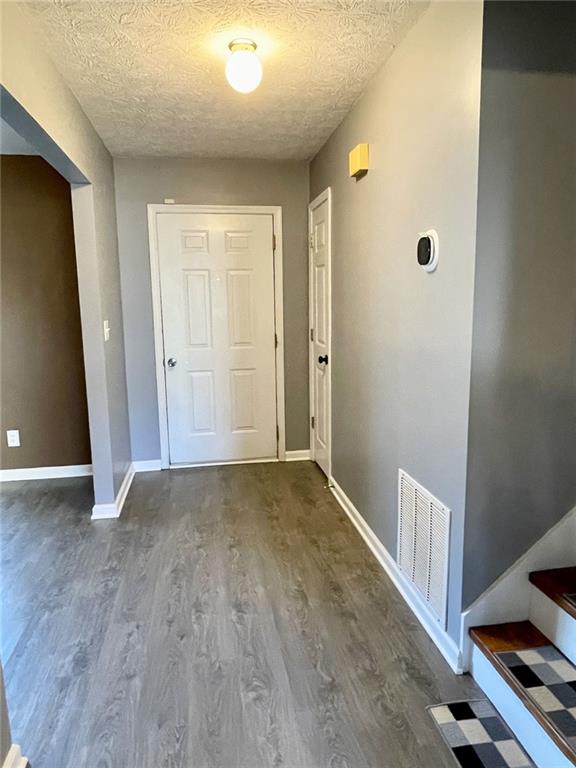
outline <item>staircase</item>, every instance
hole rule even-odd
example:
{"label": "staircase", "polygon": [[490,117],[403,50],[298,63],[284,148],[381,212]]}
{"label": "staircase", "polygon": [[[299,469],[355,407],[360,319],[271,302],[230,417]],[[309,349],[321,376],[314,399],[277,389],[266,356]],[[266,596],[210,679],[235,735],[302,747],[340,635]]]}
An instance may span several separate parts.
{"label": "staircase", "polygon": [[531,621],[576,665],[576,567],[565,568],[534,572],[530,574],[530,581],[532,585],[531,606]]}
{"label": "staircase", "polygon": [[471,628],[470,633],[473,644],[471,671],[474,678],[494,704],[531,757],[539,768],[571,768],[576,765],[576,567],[534,572],[530,574],[531,594],[530,618],[526,621]]}

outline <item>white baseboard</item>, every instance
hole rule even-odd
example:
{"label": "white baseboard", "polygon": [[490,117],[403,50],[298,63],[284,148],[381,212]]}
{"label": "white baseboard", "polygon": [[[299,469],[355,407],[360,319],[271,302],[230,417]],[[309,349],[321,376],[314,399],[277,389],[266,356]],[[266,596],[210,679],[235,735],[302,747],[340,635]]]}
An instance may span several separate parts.
{"label": "white baseboard", "polygon": [[103,504],[97,504],[93,506],[91,520],[98,520],[116,518],[120,516],[123,507],[135,474],[134,466],[131,462],[129,466],[115,500],[113,503]]}
{"label": "white baseboard", "polygon": [[157,459],[155,460],[148,460],[134,461],[133,464],[134,472],[137,473],[159,471],[162,469],[161,460]]}
{"label": "white baseboard", "polygon": [[559,605],[538,589],[535,585],[531,585],[530,620],[556,647],[576,665],[576,620]]}
{"label": "white baseboard", "polygon": [[296,461],[305,461],[311,459],[311,454],[310,449],[305,449],[299,450],[286,451],[285,461],[289,462]]}
{"label": "white baseboard", "polygon": [[118,510],[118,516],[120,515],[124,505],[127,496],[134,478],[135,472],[133,464],[131,463],[128,468],[116,498],[116,506]]}
{"label": "white baseboard", "polygon": [[21,481],[47,479],[68,478],[92,475],[92,465],[88,464],[86,465],[69,465],[29,468],[7,469],[0,470],[0,482]]}
{"label": "white baseboard", "polygon": [[91,520],[97,520],[110,519],[119,517],[118,509],[115,502],[111,503],[105,504],[95,504],[92,509]]}
{"label": "white baseboard", "polygon": [[474,645],[471,657],[471,671],[475,681],[482,689],[498,711],[538,768],[573,768],[573,764],[560,750],[511,688],[478,647]]}
{"label": "white baseboard", "polygon": [[576,546],[576,508],[574,508],[538,541],[461,614],[460,646],[462,650],[464,667],[468,669],[472,645],[468,632],[470,627],[527,620],[530,613],[531,585],[527,575],[532,571],[574,565]]}
{"label": "white baseboard", "polygon": [[[239,461],[200,463],[178,464],[171,465],[171,469],[204,467],[209,466],[219,466],[252,463],[263,463],[278,462],[278,457],[269,457],[271,458]],[[162,470],[162,463],[160,459],[154,460],[142,460],[133,462],[134,469],[135,473],[158,471]],[[284,461],[301,461],[310,460],[310,449],[303,450],[287,451],[286,452]]]}
{"label": "white baseboard", "polygon": [[336,481],[331,477],[331,491],[362,537],[380,564],[386,572],[412,611],[454,672],[459,675],[463,672],[460,656],[460,652],[456,644],[444,630],[428,615],[428,611],[410,584],[408,583],[390,554]]}
{"label": "white baseboard", "polygon": [[249,459],[241,460],[219,461],[211,462],[189,463],[170,464],[170,469],[172,470],[198,468],[244,465],[248,464],[279,463],[278,457],[270,457],[268,458]]}
{"label": "white baseboard", "polygon": [[20,747],[16,744],[13,743],[2,765],[2,768],[26,768],[28,761],[26,757],[22,756]]}

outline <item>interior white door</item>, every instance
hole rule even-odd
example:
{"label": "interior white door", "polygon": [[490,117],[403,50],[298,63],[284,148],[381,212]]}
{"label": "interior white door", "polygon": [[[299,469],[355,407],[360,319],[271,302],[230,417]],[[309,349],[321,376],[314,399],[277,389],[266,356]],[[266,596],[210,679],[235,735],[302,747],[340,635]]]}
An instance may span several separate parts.
{"label": "interior white door", "polygon": [[331,475],[331,377],[330,373],[331,335],[331,287],[330,208],[331,202],[330,189],[314,200],[309,207],[310,261],[310,343],[311,429],[310,433],[312,456],[327,476]]}
{"label": "interior white door", "polygon": [[170,464],[250,460],[277,457],[273,226],[272,215],[225,213],[168,213],[158,214],[158,243],[170,460]]}

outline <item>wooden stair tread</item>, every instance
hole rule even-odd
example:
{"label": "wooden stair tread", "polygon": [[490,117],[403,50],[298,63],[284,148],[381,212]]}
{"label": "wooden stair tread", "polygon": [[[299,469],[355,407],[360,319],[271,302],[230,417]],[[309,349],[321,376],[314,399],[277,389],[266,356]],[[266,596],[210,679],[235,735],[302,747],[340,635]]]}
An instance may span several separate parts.
{"label": "wooden stair tread", "polygon": [[489,653],[522,650],[551,644],[549,639],[532,624],[528,621],[475,627],[470,630],[471,636],[479,647]]}
{"label": "wooden stair tread", "polygon": [[496,654],[504,652],[511,652],[544,646],[553,645],[553,643],[529,621],[524,621],[505,624],[484,626],[471,628],[469,632],[473,641],[478,647],[558,747],[571,762],[576,766],[576,753],[571,746],[542,709],[535,702]]}
{"label": "wooden stair tread", "polygon": [[576,619],[576,605],[568,600],[566,595],[576,595],[576,566],[564,568],[554,569],[533,572],[529,574],[530,582],[557,604],[572,617]]}

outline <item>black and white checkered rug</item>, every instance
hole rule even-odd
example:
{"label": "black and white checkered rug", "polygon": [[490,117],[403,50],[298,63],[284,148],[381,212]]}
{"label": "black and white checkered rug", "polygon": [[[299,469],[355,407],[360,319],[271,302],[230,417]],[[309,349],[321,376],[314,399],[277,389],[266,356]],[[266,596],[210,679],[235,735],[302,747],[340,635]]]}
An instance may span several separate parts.
{"label": "black and white checkered rug", "polygon": [[572,748],[576,751],[576,668],[553,644],[522,651],[496,653],[499,659],[509,670],[528,695],[553,723]]}
{"label": "black and white checkered rug", "polygon": [[484,699],[475,701],[463,701],[428,707],[428,710],[459,765],[463,768],[534,768],[534,765],[522,749],[506,725],[488,700]]}

